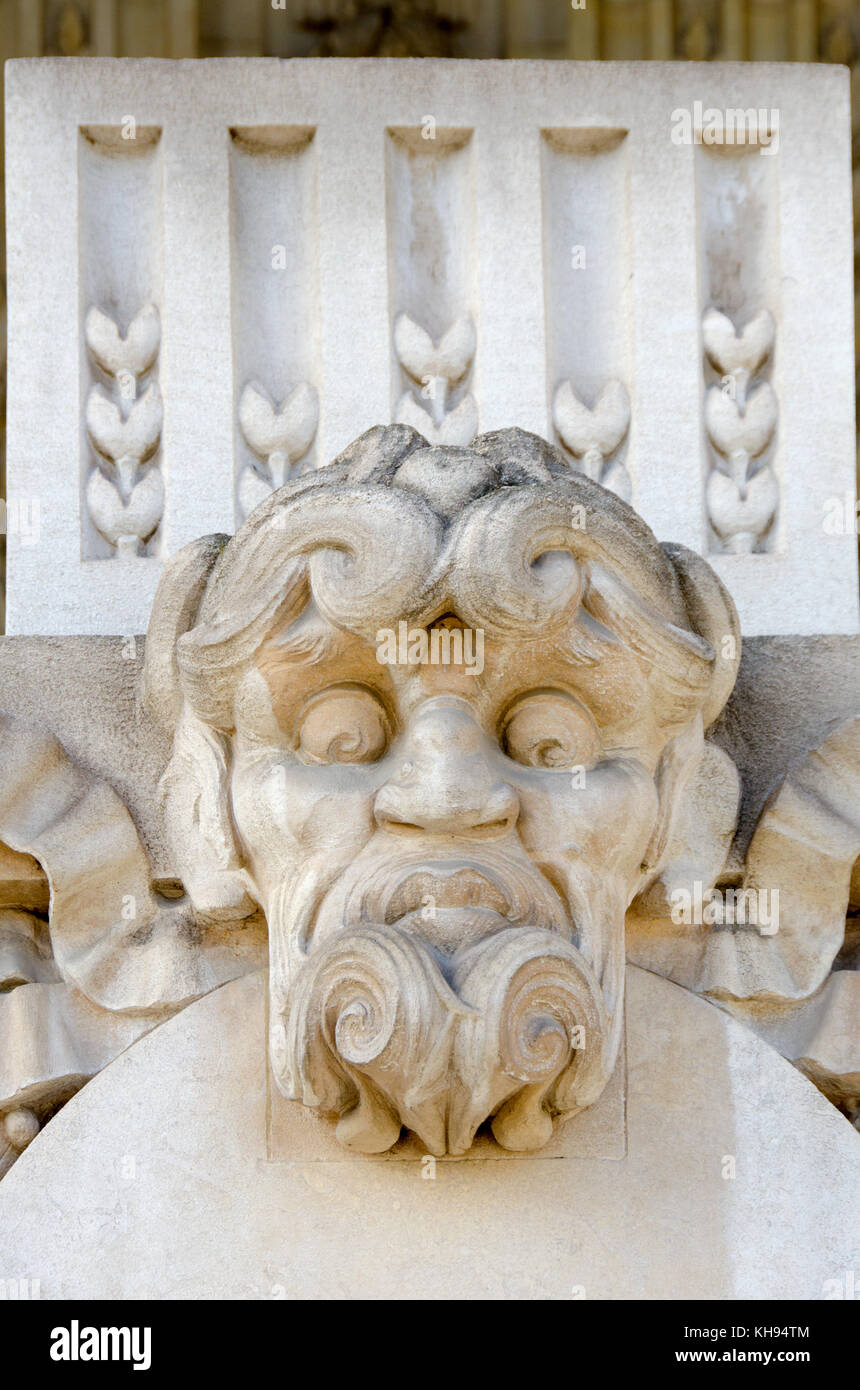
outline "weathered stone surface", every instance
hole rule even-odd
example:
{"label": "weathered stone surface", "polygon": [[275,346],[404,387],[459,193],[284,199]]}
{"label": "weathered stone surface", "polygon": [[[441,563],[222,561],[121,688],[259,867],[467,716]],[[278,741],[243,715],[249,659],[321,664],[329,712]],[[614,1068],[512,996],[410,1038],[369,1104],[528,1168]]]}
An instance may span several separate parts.
{"label": "weathered stone surface", "polygon": [[677,987],[631,966],[628,970],[629,1149],[624,1160],[512,1158],[505,1161],[440,1159],[409,1162],[348,1157],[329,1133],[327,1162],[296,1106],[291,1146],[277,1163],[266,1158],[265,976],[252,976],[223,987],[137,1043],[70,1102],[0,1184],[0,1220],[7,1277],[40,1279],[42,1298],[639,1298],[821,1299],[843,1290],[860,1244],[855,1196],[860,1170],[860,1137],[794,1069],[739,1024]]}
{"label": "weathered stone surface", "polygon": [[[844,925],[860,838],[855,806],[860,760],[853,706],[854,639],[796,639],[819,693],[799,718],[783,683],[774,685],[763,641],[745,680],[754,693],[723,714],[741,659],[735,611],[713,571],[681,546],[661,545],[621,499],[578,474],[537,437],[511,430],[477,438],[471,449],[431,446],[405,425],[369,431],[328,468],[289,484],[260,506],[235,537],[204,537],[168,562],[156,597],[140,672],[138,639],[73,639],[67,676],[47,698],[44,671],[56,665],[57,639],[9,639],[6,654],[34,645],[28,687],[6,686],[7,701],[43,726],[5,717],[6,779],[0,799],[0,838],[8,847],[5,938],[6,1105],[43,1117],[118,1050],[208,989],[260,965],[268,923],[271,1001],[269,1056],[282,1095],[340,1117],[340,1142],[365,1153],[401,1148],[403,1126],[432,1154],[467,1153],[485,1121],[506,1150],[540,1149],[552,1140],[554,1122],[595,1105],[617,1065],[622,1034],[625,917],[630,958],[718,1001],[782,1050],[850,1114],[860,1065],[851,1027],[856,995],[830,971],[853,965]],[[108,738],[95,734],[80,665],[96,654],[107,677],[97,696]],[[761,750],[769,706],[756,681],[763,669],[781,733],[771,764]],[[752,835],[743,840],[743,781],[730,751],[751,769]],[[64,1014],[62,1056],[42,1045],[52,1008]],[[607,1100],[598,1147],[611,1152],[622,1127]],[[49,922],[40,917],[38,860],[51,885]],[[824,684],[819,673],[837,657],[842,676]],[[144,836],[124,803],[140,807]]]}

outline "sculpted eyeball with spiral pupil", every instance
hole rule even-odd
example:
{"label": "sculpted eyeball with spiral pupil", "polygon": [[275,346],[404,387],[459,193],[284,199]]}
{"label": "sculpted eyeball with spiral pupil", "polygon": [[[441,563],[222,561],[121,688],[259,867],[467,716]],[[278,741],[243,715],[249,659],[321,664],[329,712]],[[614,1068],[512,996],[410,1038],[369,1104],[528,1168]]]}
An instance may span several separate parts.
{"label": "sculpted eyeball with spiral pupil", "polygon": [[593,718],[584,706],[561,691],[546,691],[532,694],[518,701],[507,717],[503,731],[503,746],[508,756],[519,763],[535,768],[564,769],[576,766],[593,766],[598,759],[600,748],[599,732]]}
{"label": "sculpted eyeball with spiral pupil", "polygon": [[385,712],[378,698],[369,690],[349,688],[329,691],[317,696],[306,710],[299,728],[297,746],[300,755],[309,761],[320,763],[360,763],[376,761],[385,752],[389,739],[389,727]]}

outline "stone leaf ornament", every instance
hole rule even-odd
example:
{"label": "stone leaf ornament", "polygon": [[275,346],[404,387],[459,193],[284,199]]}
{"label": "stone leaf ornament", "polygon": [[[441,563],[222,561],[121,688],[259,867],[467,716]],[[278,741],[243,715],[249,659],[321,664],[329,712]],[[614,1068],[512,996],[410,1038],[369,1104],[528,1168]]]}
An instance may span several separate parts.
{"label": "stone leaf ornament", "polygon": [[159,314],[153,305],[146,305],[132,320],[125,335],[121,334],[115,321],[95,306],[91,306],[85,319],[85,338],[89,349],[96,361],[109,376],[117,377],[126,372],[137,378],[151,368],[159,352],[161,335]]}
{"label": "stone leaf ornament", "polygon": [[119,556],[136,555],[157,529],[164,509],[164,485],[159,469],[153,461],[160,445],[163,415],[159,384],[152,378],[141,392],[139,388],[140,378],[153,369],[160,345],[160,323],[156,307],[147,305],[133,318],[124,337],[115,321],[93,305],[86,315],[84,333],[91,357],[109,380],[109,390],[96,382],[89,391],[86,408],[87,433],[99,461],[87,480],[85,495],[90,518],[101,535],[114,546]]}
{"label": "stone leaf ornament", "polygon": [[251,382],[244,388],[239,402],[238,417],[241,430],[247,444],[263,465],[263,472],[254,467],[244,468],[239,483],[239,500],[242,516],[246,516],[269,495],[287,482],[310,449],[316,434],[319,412],[317,392],[308,382],[300,382],[279,406],[275,405],[259,383]]}
{"label": "stone leaf ornament", "polygon": [[771,525],[779,505],[779,486],[769,462],[758,463],[774,439],[778,415],[777,399],[768,381],[750,391],[750,383],[771,356],[774,342],[774,321],[768,310],[762,310],[738,333],[728,317],[712,307],[703,316],[702,332],[706,357],[723,376],[722,385],[708,387],[705,403],[705,423],[715,462],[707,479],[706,494],[709,522],[729,553],[750,553],[759,546]]}
{"label": "stone leaf ornament", "polygon": [[553,423],[564,444],[578,461],[578,466],[585,475],[629,501],[632,489],[630,477],[622,462],[610,460],[625,438],[630,424],[630,404],[628,392],[621,381],[611,379],[600,391],[593,408],[586,406],[576,394],[570,381],[563,381],[556,390],[553,401]]}
{"label": "stone leaf ornament", "polygon": [[706,355],[717,371],[724,375],[735,374],[749,382],[764,364],[773,350],[775,333],[774,319],[768,310],[762,310],[749,321],[741,331],[736,330],[730,318],[712,306],[703,316],[703,339]]}
{"label": "stone leaf ornament", "polygon": [[476,349],[475,327],[471,315],[463,315],[453,323],[437,342],[406,312],[396,317],[394,328],[394,347],[399,363],[408,376],[421,386],[420,402],[411,391],[406,391],[399,400],[395,414],[396,421],[415,429],[431,442],[446,445],[468,445],[474,437],[478,426],[477,406],[473,395],[467,391],[456,404],[451,404],[452,395],[471,370]]}

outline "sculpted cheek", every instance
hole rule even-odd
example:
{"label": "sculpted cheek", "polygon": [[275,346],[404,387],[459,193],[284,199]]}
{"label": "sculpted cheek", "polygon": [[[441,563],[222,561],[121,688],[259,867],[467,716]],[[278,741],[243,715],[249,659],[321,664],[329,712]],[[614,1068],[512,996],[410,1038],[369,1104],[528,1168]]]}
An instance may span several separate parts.
{"label": "sculpted cheek", "polygon": [[233,800],[238,829],[252,855],[263,855],[282,861],[328,849],[334,854],[344,847],[351,851],[365,842],[373,830],[372,810],[375,787],[354,776],[340,777],[318,768],[310,769],[281,762],[270,762],[251,769],[237,769],[233,782]]}
{"label": "sculpted cheek", "polygon": [[654,782],[645,769],[635,760],[617,759],[604,761],[591,770],[568,773],[550,773],[529,777],[520,791],[521,812],[520,831],[527,850],[538,855],[556,850],[569,852],[586,859],[599,859],[606,869],[627,866],[635,868],[648,843],[657,816],[658,798]]}

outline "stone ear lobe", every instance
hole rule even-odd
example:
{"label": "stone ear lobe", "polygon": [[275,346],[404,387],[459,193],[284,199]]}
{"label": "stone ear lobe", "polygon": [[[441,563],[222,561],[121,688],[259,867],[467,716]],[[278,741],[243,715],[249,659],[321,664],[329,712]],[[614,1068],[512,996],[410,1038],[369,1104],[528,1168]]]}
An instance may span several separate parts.
{"label": "stone ear lobe", "polygon": [[165,566],[157,588],[147,632],[140,695],[141,703],[166,732],[172,732],[180,718],[183,700],[176,658],[176,641],[193,625],[212,570],[230,538],[224,534],[213,534],[196,540],[172,556]]}
{"label": "stone ear lobe", "polygon": [[249,894],[250,880],[241,863],[231,817],[227,739],[185,710],[176,732],[173,755],[160,783],[165,828],[168,839],[176,851],[178,872],[200,920],[217,921],[241,920],[255,912],[257,904]]}

